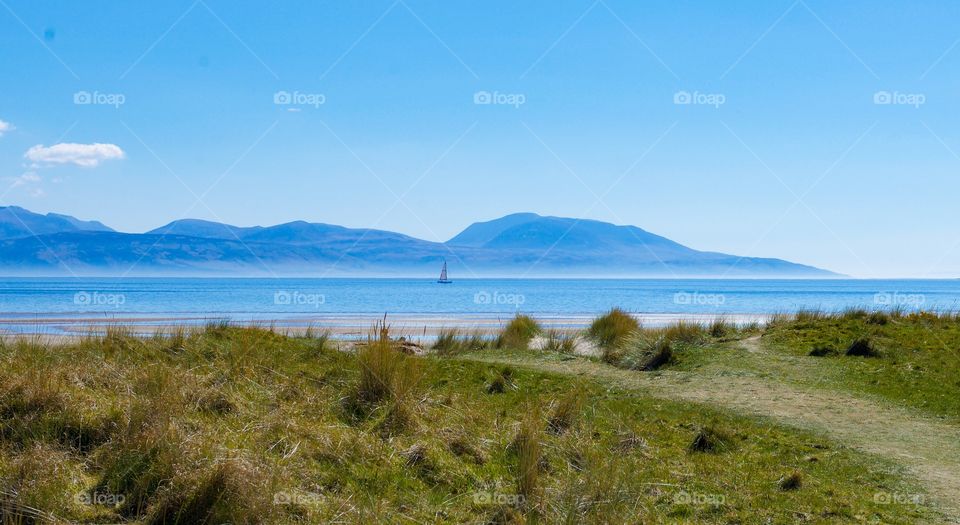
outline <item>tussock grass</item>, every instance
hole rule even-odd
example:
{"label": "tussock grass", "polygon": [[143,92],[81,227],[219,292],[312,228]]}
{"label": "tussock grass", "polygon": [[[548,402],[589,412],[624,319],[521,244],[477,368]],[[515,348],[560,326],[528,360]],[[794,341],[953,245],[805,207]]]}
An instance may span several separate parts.
{"label": "tussock grass", "polygon": [[622,353],[617,364],[624,368],[642,371],[651,371],[656,370],[668,364],[673,356],[672,344],[665,333],[649,333],[637,332],[630,336],[623,346]]}
{"label": "tussock grass", "polygon": [[557,399],[552,405],[552,411],[547,423],[547,427],[553,434],[561,434],[574,427],[579,417],[582,406],[584,396],[582,388],[578,386]]}
{"label": "tussock grass", "polygon": [[714,453],[725,452],[731,448],[733,439],[731,435],[728,431],[713,424],[698,427],[695,435],[688,447],[689,452]]}
{"label": "tussock grass", "polygon": [[[881,490],[915,494],[918,489],[894,477],[888,465],[805,432],[695,405],[657,399],[598,380],[585,380],[457,358],[405,355],[389,332],[378,330],[354,351],[317,351],[316,341],[302,336],[287,337],[259,328],[228,326],[185,331],[171,350],[172,336],[97,335],[54,346],[31,339],[0,343],[0,524],[41,522],[40,513],[52,513],[70,523],[314,523],[423,522],[472,523],[502,520],[517,523],[628,523],[777,521],[790,514],[864,516],[886,523],[936,521],[926,508],[876,504],[871,495]],[[711,428],[736,429],[736,442],[719,453],[688,452],[698,421],[710,421]],[[651,483],[728,497],[722,508],[674,504],[670,495]],[[802,489],[782,491],[775,481],[787,464],[802,474]],[[563,364],[571,357],[509,349],[488,352]],[[124,495],[116,506],[79,504],[78,495]],[[397,399],[405,400],[415,423],[395,426]],[[829,446],[829,461],[796,463],[802,455],[824,454]],[[484,392],[497,377],[504,388],[495,396]],[[888,346],[883,340],[884,355],[872,363],[886,363]],[[899,320],[874,329],[889,329],[907,321]],[[829,360],[863,363],[862,358]]]}
{"label": "tussock grass", "polygon": [[542,331],[541,327],[537,321],[528,315],[518,314],[501,330],[495,341],[496,348],[523,349],[527,349],[531,339]]}
{"label": "tussock grass", "polygon": [[516,486],[517,494],[523,497],[523,502],[528,506],[536,505],[540,490],[539,483],[542,454],[543,423],[540,412],[539,407],[535,406],[528,409],[520,423],[518,429],[511,446],[516,455]]}
{"label": "tussock grass", "polygon": [[466,352],[470,352],[479,351],[489,346],[489,342],[485,336],[478,332],[466,334],[454,328],[443,328],[439,332],[432,346],[433,351],[440,355],[454,355]]}
{"label": "tussock grass", "polygon": [[858,309],[820,315],[806,322],[790,321],[768,326],[764,335],[767,345],[776,351],[795,355],[836,356],[820,360],[814,374],[808,379],[812,384],[860,393],[867,392],[887,399],[896,404],[912,407],[927,413],[960,421],[960,381],[960,324],[955,311],[907,311],[901,307],[879,310]]}
{"label": "tussock grass", "polygon": [[595,319],[591,324],[587,331],[587,335],[597,343],[597,345],[604,349],[617,347],[630,333],[639,330],[640,326],[637,320],[623,309],[618,308],[614,308],[603,315]]}
{"label": "tussock grass", "polygon": [[565,354],[572,354],[576,348],[576,336],[562,332],[558,330],[551,329],[544,334],[545,342],[542,349],[549,352],[555,352]]}

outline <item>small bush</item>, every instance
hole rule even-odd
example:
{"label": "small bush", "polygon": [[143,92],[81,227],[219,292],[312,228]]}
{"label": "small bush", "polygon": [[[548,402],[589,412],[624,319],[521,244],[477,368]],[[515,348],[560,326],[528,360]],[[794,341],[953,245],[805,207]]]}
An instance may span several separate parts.
{"label": "small bush", "polygon": [[638,322],[635,318],[625,311],[619,308],[614,308],[605,314],[595,319],[590,326],[587,332],[588,337],[592,339],[602,348],[612,348],[618,345],[631,333],[638,330],[640,327]]}
{"label": "small bush", "polygon": [[498,336],[495,343],[497,348],[523,349],[527,349],[531,339],[541,332],[541,327],[533,318],[522,314],[517,314],[502,330]]}

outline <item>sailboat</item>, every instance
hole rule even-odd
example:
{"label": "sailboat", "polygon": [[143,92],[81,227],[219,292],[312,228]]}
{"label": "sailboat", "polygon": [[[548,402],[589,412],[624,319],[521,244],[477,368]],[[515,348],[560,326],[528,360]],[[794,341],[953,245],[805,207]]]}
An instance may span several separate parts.
{"label": "sailboat", "polygon": [[442,268],[439,279],[437,282],[441,284],[449,284],[453,282],[452,280],[448,279],[447,270],[447,264],[445,260],[444,260]]}

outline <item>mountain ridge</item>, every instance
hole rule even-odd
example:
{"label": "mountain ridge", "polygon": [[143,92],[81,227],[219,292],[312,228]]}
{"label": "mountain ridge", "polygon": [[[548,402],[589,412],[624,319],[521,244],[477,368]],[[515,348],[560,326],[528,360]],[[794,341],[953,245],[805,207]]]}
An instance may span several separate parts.
{"label": "mountain ridge", "polygon": [[60,214],[39,215],[19,207],[0,208],[0,269],[7,273],[41,273],[89,275],[131,274],[236,275],[406,276],[431,274],[444,259],[449,261],[451,275],[525,277],[575,276],[636,277],[838,277],[827,270],[774,258],[745,257],[697,250],[632,225],[617,225],[601,221],[518,213],[472,224],[445,242],[429,241],[390,231],[297,221],[269,226],[239,226],[198,219],[180,219],[144,233],[119,233],[96,221],[84,221]]}

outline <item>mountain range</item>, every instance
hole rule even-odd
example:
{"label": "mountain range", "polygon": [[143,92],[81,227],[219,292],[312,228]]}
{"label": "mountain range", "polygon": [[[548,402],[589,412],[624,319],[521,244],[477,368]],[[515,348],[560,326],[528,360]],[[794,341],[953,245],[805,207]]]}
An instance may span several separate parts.
{"label": "mountain range", "polygon": [[432,276],[446,259],[452,277],[585,277],[776,277],[805,278],[838,276],[830,271],[779,259],[748,257],[699,251],[634,226],[616,225],[599,221],[516,213],[489,221],[474,223],[446,242],[432,242],[385,230],[348,228],[335,225],[297,221],[271,226],[243,227],[196,219],[177,220],[145,233],[120,233],[97,221],[82,221],[70,216],[50,213],[44,216],[16,206],[0,207],[0,272],[9,275],[162,276]]}

